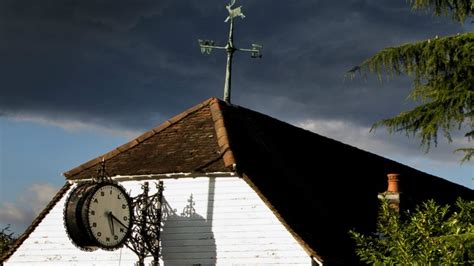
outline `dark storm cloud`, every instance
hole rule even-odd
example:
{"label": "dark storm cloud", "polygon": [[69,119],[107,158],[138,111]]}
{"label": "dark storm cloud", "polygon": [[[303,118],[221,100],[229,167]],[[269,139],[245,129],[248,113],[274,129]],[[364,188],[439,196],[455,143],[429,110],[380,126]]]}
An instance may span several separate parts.
{"label": "dark storm cloud", "polygon": [[[265,78],[256,83],[252,80],[244,80],[246,88],[251,88],[252,92],[260,96],[259,91],[265,90],[267,101],[257,96],[253,105],[257,108],[285,116],[285,119],[292,120],[304,117],[344,118],[366,124],[370,124],[378,119],[392,115],[411,106],[403,103],[411,85],[408,79],[402,78],[381,84],[373,77],[367,81],[355,80],[356,81],[344,80],[344,74],[355,65],[382,48],[432,37],[438,34],[448,34],[460,30],[459,26],[444,20],[431,18],[423,14],[412,14],[405,2],[393,3],[396,1],[323,1],[298,7],[304,15],[292,19],[290,24],[282,26],[282,30],[268,36],[264,42],[273,47],[271,51],[266,50],[265,61],[270,61],[271,69]],[[248,65],[246,76],[258,70],[256,66]],[[242,95],[241,101],[245,101],[246,95]],[[285,17],[283,13],[276,17]]]}
{"label": "dark storm cloud", "polygon": [[[189,104],[178,94],[193,94],[187,80],[200,73],[200,77],[207,76],[204,69],[186,67],[190,52],[176,50],[184,47],[179,44],[184,36],[189,36],[190,14],[198,13],[191,7],[174,5],[170,11],[167,1],[137,1],[126,3],[114,1],[105,1],[67,2],[57,1],[35,2],[2,2],[2,9],[7,16],[2,16],[1,29],[5,41],[1,46],[2,63],[0,67],[2,86],[0,104],[2,110],[7,113],[22,112],[42,113],[48,116],[62,116],[93,122],[107,122],[124,125],[130,127],[142,126],[151,115],[162,112],[167,115],[185,107]],[[188,43],[193,49],[197,49],[195,37],[192,43]]]}
{"label": "dark storm cloud", "polygon": [[[223,45],[226,38],[228,24],[223,23],[226,16],[224,1],[154,1],[150,0],[130,1],[70,1],[60,0],[38,1],[13,1],[1,0],[0,5],[0,83],[0,112],[7,114],[21,113],[138,129],[147,128],[174,114],[211,96],[221,96],[222,91],[225,57],[222,51],[214,51],[210,56],[201,56],[197,44],[197,38],[212,39]],[[405,79],[382,84],[369,78],[368,82],[343,80],[346,71],[383,47],[461,31],[460,26],[422,14],[409,12],[407,4],[402,1],[240,1],[247,19],[236,22],[235,43],[239,46],[248,46],[251,42],[264,44],[264,59],[253,60],[243,53],[235,56],[233,99],[235,103],[255,109],[286,120],[315,118],[346,119],[365,125],[379,118],[395,114],[405,107],[401,103],[407,94],[409,82]]]}

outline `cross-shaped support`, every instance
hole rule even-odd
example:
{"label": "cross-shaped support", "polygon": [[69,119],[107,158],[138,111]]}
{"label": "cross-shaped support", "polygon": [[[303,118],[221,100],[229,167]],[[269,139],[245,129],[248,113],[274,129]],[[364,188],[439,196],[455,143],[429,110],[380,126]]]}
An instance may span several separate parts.
{"label": "cross-shaped support", "polygon": [[235,0],[232,0],[230,4],[226,5],[229,15],[225,21],[226,22],[230,21],[230,25],[228,43],[224,46],[216,46],[214,41],[208,40],[198,40],[202,53],[210,54],[213,49],[221,49],[226,50],[227,54],[226,74],[224,88],[224,101],[230,103],[231,91],[231,79],[232,61],[233,55],[235,51],[239,51],[250,52],[252,58],[261,58],[262,56],[261,51],[263,46],[256,44],[252,44],[252,48],[248,49],[242,48],[236,48],[233,44],[233,26],[234,18],[238,16],[245,19],[245,17],[241,10],[242,6],[232,9],[232,7],[235,3]]}

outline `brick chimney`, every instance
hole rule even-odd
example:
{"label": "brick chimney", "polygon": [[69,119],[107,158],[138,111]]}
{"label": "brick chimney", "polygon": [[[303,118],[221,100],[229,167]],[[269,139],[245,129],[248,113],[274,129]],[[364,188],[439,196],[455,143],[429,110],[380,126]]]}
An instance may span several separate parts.
{"label": "brick chimney", "polygon": [[388,175],[387,173],[388,182],[388,186],[386,191],[382,193],[379,193],[378,198],[381,199],[387,199],[389,202],[390,207],[391,207],[398,211],[400,210],[400,195],[401,193],[399,187],[399,176],[401,176],[397,173],[389,173]]}

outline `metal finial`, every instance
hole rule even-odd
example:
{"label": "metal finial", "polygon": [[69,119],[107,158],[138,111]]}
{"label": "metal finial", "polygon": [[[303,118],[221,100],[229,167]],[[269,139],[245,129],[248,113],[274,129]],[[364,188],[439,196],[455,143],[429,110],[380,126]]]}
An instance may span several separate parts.
{"label": "metal finial", "polygon": [[202,54],[210,54],[213,49],[224,49],[227,53],[227,57],[226,74],[224,88],[224,100],[230,104],[231,86],[231,74],[233,53],[236,51],[250,52],[252,58],[261,58],[262,56],[261,52],[262,48],[262,45],[252,44],[252,48],[248,49],[240,48],[236,48],[233,44],[233,26],[234,18],[238,17],[245,18],[245,16],[242,12],[242,5],[236,8],[232,8],[235,3],[235,0],[231,0],[231,1],[226,7],[229,14],[225,21],[226,22],[230,21],[229,35],[227,43],[225,46],[215,46],[215,42],[211,40],[198,40],[201,50]]}
{"label": "metal finial", "polygon": [[105,158],[103,157],[102,156],[100,164],[97,169],[97,175],[94,179],[93,177],[94,182],[98,182],[111,181],[111,179],[108,173],[107,174]]}

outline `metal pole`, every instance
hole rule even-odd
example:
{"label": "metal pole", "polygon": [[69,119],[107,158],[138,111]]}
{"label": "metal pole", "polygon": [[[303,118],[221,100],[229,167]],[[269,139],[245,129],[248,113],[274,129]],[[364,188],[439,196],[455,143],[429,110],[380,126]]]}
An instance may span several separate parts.
{"label": "metal pole", "polygon": [[233,45],[233,18],[231,18],[230,21],[229,39],[227,45],[226,44],[227,57],[226,74],[224,88],[224,100],[228,103],[230,103],[231,91],[231,77],[232,63],[233,53],[235,52],[235,48]]}
{"label": "metal pole", "polygon": [[156,212],[155,227],[154,227],[156,231],[155,234],[156,240],[158,240],[158,246],[156,247],[156,251],[152,253],[153,259],[153,266],[159,266],[160,248],[161,244],[161,240],[160,236],[161,232],[161,224],[162,212],[163,190],[164,190],[163,181],[159,181],[158,185],[157,198],[157,202],[154,202],[158,205],[157,206],[153,206],[157,208]]}
{"label": "metal pole", "polygon": [[211,40],[204,40],[198,39],[199,44],[201,49],[201,52],[209,54],[213,49],[221,49],[226,50],[227,54],[227,60],[225,80],[224,87],[224,101],[230,104],[231,92],[231,85],[232,63],[233,55],[235,51],[251,52],[251,58],[258,58],[262,57],[261,52],[262,46],[257,44],[252,44],[252,49],[243,49],[234,47],[233,42],[233,24],[234,18],[238,17],[245,18],[245,16],[241,10],[242,6],[231,9],[235,2],[235,0],[231,0],[231,2],[225,7],[229,13],[229,15],[224,22],[228,22],[230,19],[230,26],[228,42],[225,46],[215,46],[214,44],[215,42]]}
{"label": "metal pole", "polygon": [[143,188],[144,191],[141,206],[142,206],[141,213],[141,219],[140,234],[142,238],[143,242],[141,248],[142,248],[142,252],[139,261],[140,266],[144,266],[144,260],[146,256],[147,253],[145,245],[149,241],[147,231],[148,201],[148,197],[149,187],[148,182],[145,182]]}

